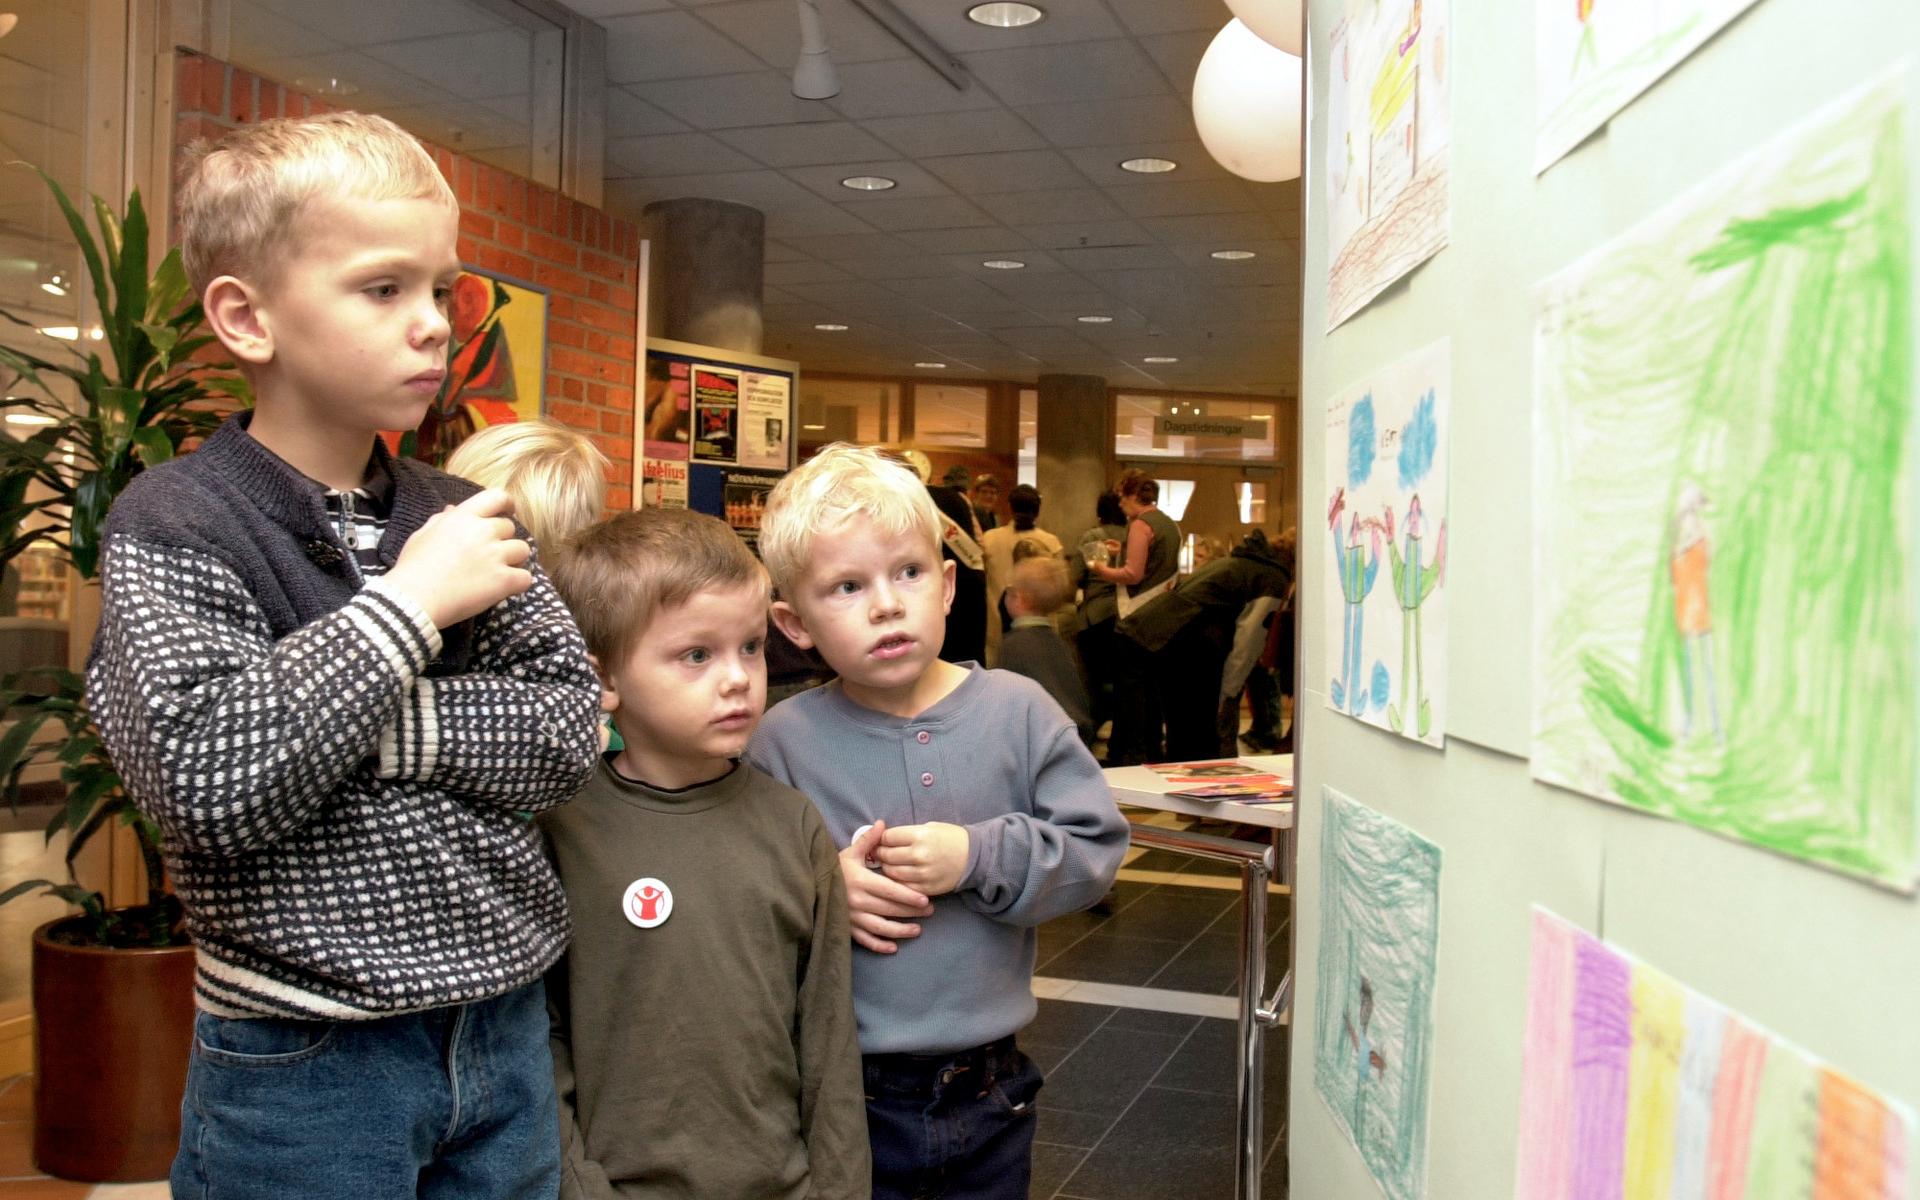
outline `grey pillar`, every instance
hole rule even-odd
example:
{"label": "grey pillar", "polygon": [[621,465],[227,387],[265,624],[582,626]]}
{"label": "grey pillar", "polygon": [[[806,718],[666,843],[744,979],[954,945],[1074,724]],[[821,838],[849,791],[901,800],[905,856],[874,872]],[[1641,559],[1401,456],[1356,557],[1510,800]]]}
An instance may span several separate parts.
{"label": "grey pillar", "polygon": [[643,235],[649,240],[648,335],[756,354],[763,348],[762,313],[765,217],[758,209],[729,202],[698,198],[683,198],[649,203],[642,213]]}
{"label": "grey pillar", "polygon": [[1036,479],[1044,501],[1038,524],[1068,543],[1096,522],[1095,501],[1111,484],[1114,438],[1113,413],[1104,377],[1082,375],[1042,375],[1038,377]]}

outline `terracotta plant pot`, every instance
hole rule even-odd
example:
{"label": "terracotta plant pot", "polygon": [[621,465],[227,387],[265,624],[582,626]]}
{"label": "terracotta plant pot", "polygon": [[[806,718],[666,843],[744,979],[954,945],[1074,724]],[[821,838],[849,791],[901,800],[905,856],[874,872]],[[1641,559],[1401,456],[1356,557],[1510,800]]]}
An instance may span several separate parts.
{"label": "terracotta plant pot", "polygon": [[166,1178],[179,1140],[181,1101],[194,1032],[194,948],[116,949],[65,945],[49,938],[49,932],[73,918],[62,918],[39,926],[33,937],[32,988],[35,1023],[34,1068],[34,1161],[46,1174],[82,1181],[123,1182]]}

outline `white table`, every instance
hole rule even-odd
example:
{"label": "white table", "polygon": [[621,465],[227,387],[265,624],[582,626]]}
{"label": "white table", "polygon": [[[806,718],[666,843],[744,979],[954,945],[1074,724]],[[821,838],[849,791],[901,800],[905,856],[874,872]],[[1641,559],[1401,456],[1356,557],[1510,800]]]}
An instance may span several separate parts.
{"label": "white table", "polygon": [[[1266,973],[1266,882],[1277,874],[1291,881],[1295,802],[1250,805],[1230,800],[1202,801],[1168,794],[1198,786],[1191,782],[1172,783],[1168,777],[1143,766],[1111,768],[1104,771],[1116,803],[1254,825],[1272,830],[1273,845],[1132,823],[1134,843],[1238,865],[1242,876],[1242,944],[1238,1025],[1241,1049],[1237,1072],[1238,1189],[1241,1200],[1258,1200],[1263,1146],[1261,1092],[1265,1028],[1285,1020],[1290,1007],[1291,971],[1284,975],[1269,1002],[1262,1004]],[[1257,770],[1291,780],[1293,764],[1291,755],[1235,757]]]}

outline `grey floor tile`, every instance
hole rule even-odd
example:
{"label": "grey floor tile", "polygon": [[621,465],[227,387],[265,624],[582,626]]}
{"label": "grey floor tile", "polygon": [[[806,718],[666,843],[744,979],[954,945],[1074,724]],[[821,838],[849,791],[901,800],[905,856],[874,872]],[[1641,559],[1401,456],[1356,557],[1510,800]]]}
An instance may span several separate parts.
{"label": "grey floor tile", "polygon": [[1059,1194],[1101,1200],[1222,1200],[1234,1194],[1233,1098],[1148,1087],[1066,1181]]}
{"label": "grey floor tile", "polygon": [[1115,1029],[1127,1029],[1179,1037],[1186,1037],[1203,1018],[1189,1014],[1123,1007],[1116,1010],[1107,1027]]}
{"label": "grey floor tile", "polygon": [[1120,937],[1103,933],[1089,935],[1045,964],[1044,973],[1053,978],[1142,986],[1183,951],[1182,941]]}
{"label": "grey floor tile", "polygon": [[1115,1122],[1118,1113],[1085,1113],[1051,1104],[1046,1093],[1048,1089],[1043,1088],[1039,1101],[1036,1141],[1053,1145],[1089,1149],[1098,1143]]}
{"label": "grey floor tile", "polygon": [[1148,986],[1218,995],[1228,993],[1237,987],[1240,964],[1239,937],[1237,931],[1205,934],[1184,948],[1145,981]]}
{"label": "grey floor tile", "polygon": [[1039,999],[1036,1017],[1018,1036],[1021,1043],[1032,1041],[1072,1047],[1077,1045],[1108,1021],[1118,1010],[1110,1006],[1078,1003],[1060,1000]]}
{"label": "grey floor tile", "polygon": [[1168,940],[1188,941],[1204,932],[1230,908],[1237,910],[1238,899],[1230,892],[1161,887],[1128,906],[1106,921],[1099,932],[1107,935]]}
{"label": "grey floor tile", "polygon": [[1030,1200],[1049,1200],[1085,1158],[1088,1152],[1086,1148],[1062,1146],[1036,1141],[1033,1147],[1032,1178],[1029,1193]]}
{"label": "grey floor tile", "polygon": [[1129,1030],[1103,1028],[1093,1034],[1051,1075],[1040,1097],[1043,1107],[1050,1104],[1075,1112],[1116,1115],[1124,1110],[1141,1088],[1155,1077],[1183,1040],[1179,1037]]}

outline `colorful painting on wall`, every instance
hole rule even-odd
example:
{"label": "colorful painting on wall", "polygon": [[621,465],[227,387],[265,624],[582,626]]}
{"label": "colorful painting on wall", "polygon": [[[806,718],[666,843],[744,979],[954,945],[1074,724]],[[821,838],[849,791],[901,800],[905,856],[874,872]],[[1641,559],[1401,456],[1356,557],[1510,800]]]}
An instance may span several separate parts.
{"label": "colorful painting on wall", "polygon": [[1711,1197],[1717,1200],[1817,1197],[1851,1200],[1905,1200],[1913,1115],[1889,1099],[1670,978],[1538,907],[1534,912],[1515,1199],[1520,1200],[1631,1200],[1642,1197]]}
{"label": "colorful painting on wall", "polygon": [[1376,372],[1329,401],[1326,420],[1327,462],[1335,465],[1326,514],[1332,569],[1324,574],[1323,620],[1329,647],[1341,647],[1327,691],[1328,706],[1370,724],[1435,747],[1443,745],[1446,721],[1448,431],[1450,420],[1450,344],[1445,339]]}
{"label": "colorful painting on wall", "polygon": [[413,439],[414,456],[440,464],[460,443],[483,427],[538,418],[542,413],[546,358],[548,295],[542,290],[470,269],[455,284],[449,314],[452,327],[451,354],[447,381]]}
{"label": "colorful painting on wall", "polygon": [[1390,818],[1328,788],[1323,791],[1321,847],[1322,884],[1314,1043],[1316,1088],[1389,1200],[1415,1200],[1425,1194],[1427,1171],[1427,1119],[1433,1036],[1432,1006],[1437,955],[1440,849]]}
{"label": "colorful painting on wall", "polygon": [[1535,322],[1535,665],[1532,767],[1535,777],[1910,891],[1915,879],[1916,688],[1910,451],[1913,398],[1905,75],[1865,87],[1783,135],[1538,289]]}

